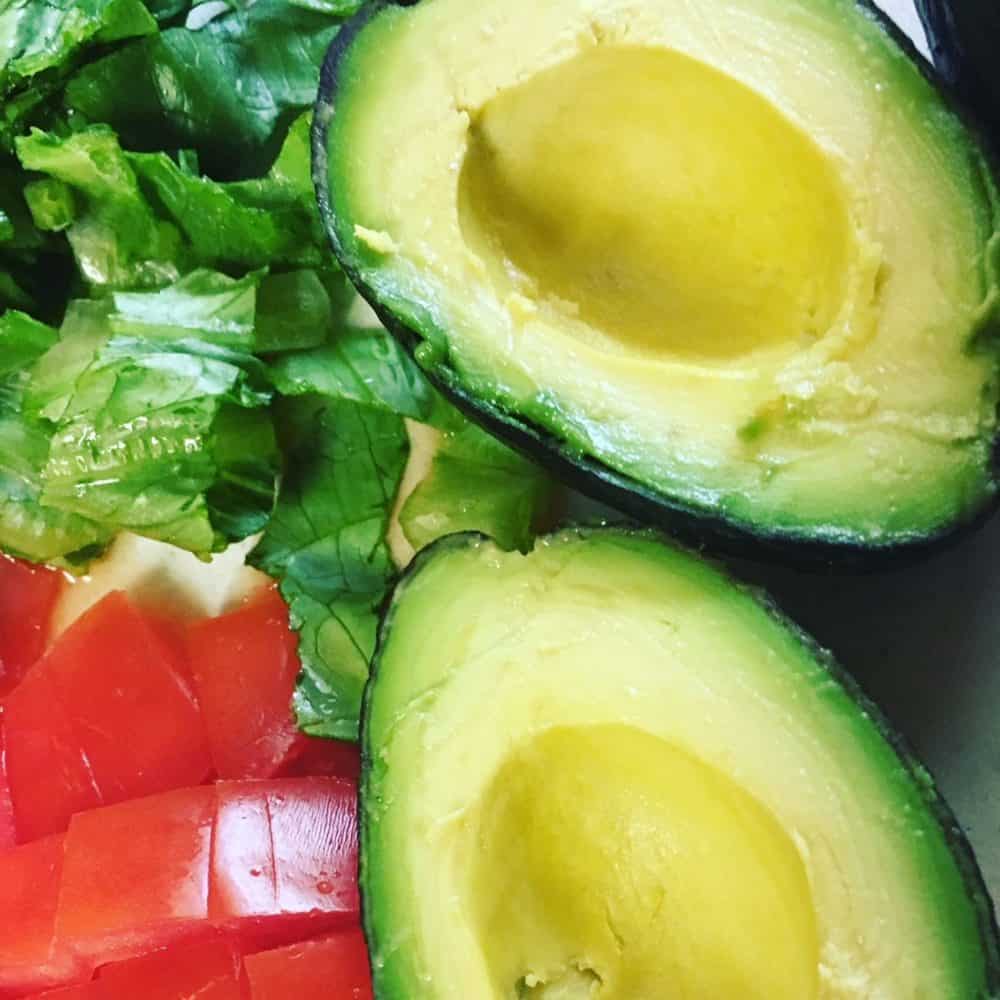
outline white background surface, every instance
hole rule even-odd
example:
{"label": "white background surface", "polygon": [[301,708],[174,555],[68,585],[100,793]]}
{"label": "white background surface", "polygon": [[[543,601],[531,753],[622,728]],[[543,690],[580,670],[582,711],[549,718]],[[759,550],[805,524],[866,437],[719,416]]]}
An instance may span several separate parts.
{"label": "white background surface", "polygon": [[[869,577],[821,577],[742,564],[736,570],[745,578],[765,584],[785,611],[833,652],[856,677],[930,767],[974,846],[993,898],[1000,902],[1000,520],[998,516],[982,531],[951,550],[915,568]],[[925,38],[911,0],[881,0],[881,4],[914,38],[926,54]]]}

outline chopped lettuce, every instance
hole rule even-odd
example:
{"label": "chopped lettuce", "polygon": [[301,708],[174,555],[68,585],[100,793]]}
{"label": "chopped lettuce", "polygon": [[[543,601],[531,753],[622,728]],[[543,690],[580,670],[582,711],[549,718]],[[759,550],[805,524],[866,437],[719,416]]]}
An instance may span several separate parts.
{"label": "chopped lettuce", "polygon": [[354,12],[361,4],[318,0],[240,0],[205,22],[195,9],[187,22],[195,27],[177,26],[132,43],[83,67],[68,84],[65,98],[70,109],[90,120],[111,125],[130,149],[155,150],[186,147],[196,149],[208,173],[214,177],[258,177],[275,156],[288,123],[314,103],[322,60],[345,15]]}
{"label": "chopped lettuce", "polygon": [[[124,152],[114,131],[102,124],[63,136],[35,130],[15,143],[23,167],[45,175],[59,187],[49,187],[43,206],[41,197],[33,191],[30,202],[39,228],[64,228],[83,277],[96,289],[157,288],[200,266],[238,272],[270,266],[322,268],[335,280],[340,273],[325,245],[309,179],[308,118],[300,118],[291,129],[281,155],[265,178],[222,184],[197,175],[165,153],[137,154]],[[46,206],[61,201],[59,210]]]}
{"label": "chopped lettuce", "polygon": [[42,473],[49,451],[49,430],[45,424],[26,415],[23,406],[23,396],[28,384],[30,367],[57,342],[57,331],[23,314],[11,311],[0,317],[0,549],[31,560],[75,564],[100,550],[109,535],[101,527],[80,516],[43,508],[39,502],[42,489]]}
{"label": "chopped lettuce", "polygon": [[398,518],[406,539],[418,550],[446,534],[475,530],[493,537],[502,548],[529,550],[542,518],[552,511],[556,490],[553,481],[536,465],[456,414],[449,428],[444,430],[433,458],[430,472],[407,499]]}
{"label": "chopped lettuce", "polygon": [[255,565],[280,580],[281,589],[290,606],[292,625],[300,634],[299,650],[303,671],[295,700],[299,723],[309,734],[341,739],[357,739],[362,694],[375,641],[378,612],[395,571],[386,541],[389,519],[408,456],[408,441],[403,418],[381,410],[314,396],[282,401],[277,410],[277,426],[285,448],[286,468],[281,494],[269,527],[251,558]]}
{"label": "chopped lettuce", "polygon": [[237,279],[196,271],[174,287],[151,293],[120,293],[105,302],[80,302],[71,309],[59,341],[38,361],[24,409],[54,427],[43,471],[40,501],[44,506],[96,521],[110,531],[129,530],[206,555],[264,528],[273,507],[280,461],[267,406],[271,399],[259,363],[250,352],[253,340],[256,278]]}

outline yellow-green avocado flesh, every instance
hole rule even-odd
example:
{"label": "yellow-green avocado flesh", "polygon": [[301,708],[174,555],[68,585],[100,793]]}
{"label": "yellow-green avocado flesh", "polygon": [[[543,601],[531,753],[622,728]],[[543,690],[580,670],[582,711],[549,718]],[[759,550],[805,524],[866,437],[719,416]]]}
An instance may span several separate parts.
{"label": "yellow-green avocado flesh", "polygon": [[876,549],[928,539],[976,516],[996,494],[991,455],[996,428],[997,190],[987,159],[975,139],[901,46],[852,0],[424,0],[414,5],[375,4],[341,39],[320,115],[327,144],[321,167],[330,231],[347,271],[433,375],[477,406],[580,463],[595,462],[656,502],[754,534]]}
{"label": "yellow-green avocado flesh", "polygon": [[997,986],[997,931],[975,865],[926,774],[892,748],[885,723],[813,645],[709,564],[648,534],[609,530],[566,533],[543,540],[529,556],[505,553],[478,536],[453,536],[424,553],[400,584],[385,619],[363,722],[364,769],[361,800],[362,894],[377,1000],[669,1000],[985,1000]]}

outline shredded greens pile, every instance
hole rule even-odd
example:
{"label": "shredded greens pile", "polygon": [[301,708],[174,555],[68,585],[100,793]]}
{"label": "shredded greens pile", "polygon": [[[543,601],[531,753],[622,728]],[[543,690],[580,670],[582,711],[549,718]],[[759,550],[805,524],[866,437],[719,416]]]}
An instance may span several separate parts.
{"label": "shredded greens pile", "polygon": [[413,363],[382,329],[358,320],[354,294],[329,250],[315,206],[310,174],[310,113],[325,49],[362,0],[99,0],[0,0],[0,550],[82,570],[123,530],[162,540],[205,557],[249,536],[262,535],[250,559],[279,580],[299,634],[303,672],[296,701],[300,724],[312,734],[349,739],[356,737],[361,696],[375,639],[377,611],[398,570],[386,539],[411,447],[407,420],[433,424],[441,435],[431,470],[402,507],[399,526],[415,549],[452,530],[484,530],[509,547],[526,547],[551,495],[550,483],[535,467],[466,422],[436,395]]}

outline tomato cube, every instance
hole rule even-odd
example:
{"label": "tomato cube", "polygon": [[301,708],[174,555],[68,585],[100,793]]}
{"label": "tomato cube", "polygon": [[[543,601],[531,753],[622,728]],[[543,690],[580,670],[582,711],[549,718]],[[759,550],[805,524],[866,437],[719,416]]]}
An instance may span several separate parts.
{"label": "tomato cube", "polygon": [[56,836],[0,853],[0,997],[14,996],[88,978],[91,970],[67,948],[53,946],[59,884],[63,867],[64,837]]}
{"label": "tomato cube", "polygon": [[325,776],[345,778],[357,783],[360,777],[360,751],[356,744],[341,741],[305,736],[303,740],[297,757],[282,770],[282,776]]}
{"label": "tomato cube", "polygon": [[289,628],[288,608],[275,587],[269,587],[243,606],[228,614],[194,624],[188,634],[190,664],[198,697],[204,716],[216,771],[222,779],[263,778],[276,775],[287,761],[295,756],[304,737],[296,730],[291,704],[299,666],[296,635]]}
{"label": "tomato cube", "polygon": [[233,940],[219,936],[191,944],[161,949],[143,957],[106,966],[99,972],[100,1000],[220,1000],[243,1000],[241,957]]}
{"label": "tomato cube", "polygon": [[66,839],[64,868],[56,919],[56,941],[88,957],[98,965],[140,956],[151,950],[208,933],[208,897],[211,845],[215,808],[214,788],[205,787],[175,791],[74,816]]}
{"label": "tomato cube", "polygon": [[52,612],[64,585],[63,574],[50,568],[34,566],[0,554],[0,697],[10,692],[21,680],[26,672],[43,653],[48,637]]}
{"label": "tomato cube", "polygon": [[32,994],[27,1000],[102,1000],[103,996],[100,985],[95,981],[59,988],[39,993]]}
{"label": "tomato cube", "polygon": [[300,778],[255,782],[223,783],[217,786],[219,809],[213,847],[210,904],[211,920],[237,931],[247,948],[272,947],[319,934],[357,920],[359,909],[357,886],[356,787],[348,781],[325,778]]}
{"label": "tomato cube", "polygon": [[353,929],[331,936],[245,957],[244,962],[252,1000],[289,1000],[293,998],[309,998],[328,997],[332,1000],[372,1000],[372,987],[366,945],[360,929]]}
{"label": "tomato cube", "polygon": [[0,703],[0,851],[6,850],[14,846],[18,841],[14,814],[13,803],[7,771],[6,756],[6,740],[3,713],[3,705]]}
{"label": "tomato cube", "polygon": [[174,653],[160,635],[122,593],[110,593],[69,628],[33,670],[47,674],[68,713],[105,805],[201,782],[209,775],[212,766],[199,707],[187,684],[174,668]]}
{"label": "tomato cube", "polygon": [[22,843],[66,830],[71,815],[100,805],[102,800],[89,764],[48,672],[35,669],[3,703],[3,724],[6,767],[18,837]]}

